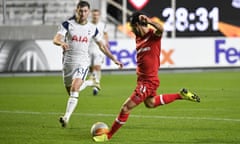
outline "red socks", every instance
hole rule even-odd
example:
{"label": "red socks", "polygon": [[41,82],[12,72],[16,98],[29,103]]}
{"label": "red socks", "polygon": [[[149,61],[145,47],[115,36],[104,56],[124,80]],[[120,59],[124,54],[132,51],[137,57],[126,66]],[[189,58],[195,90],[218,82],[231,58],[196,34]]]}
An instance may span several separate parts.
{"label": "red socks", "polygon": [[[123,114],[125,113],[121,112],[120,113],[116,119],[113,123],[111,129],[108,134],[108,139],[112,139],[111,138],[118,130],[127,120],[129,116],[129,112],[128,114]],[[180,94],[162,94],[164,95],[159,95],[154,97],[155,99],[155,105],[154,103],[155,107],[156,107],[160,105],[162,105],[170,103],[178,99],[182,99],[181,98]]]}
{"label": "red socks", "polygon": [[109,133],[108,134],[108,139],[111,139],[112,135],[124,124],[125,124],[126,120],[127,121],[129,114],[125,114],[122,112],[121,112],[116,119],[113,124]]}
{"label": "red socks", "polygon": [[155,107],[158,107],[156,106],[167,104],[172,102],[178,99],[182,99],[180,95],[181,94],[175,93],[177,94],[164,94],[157,96],[153,97],[155,98]]}

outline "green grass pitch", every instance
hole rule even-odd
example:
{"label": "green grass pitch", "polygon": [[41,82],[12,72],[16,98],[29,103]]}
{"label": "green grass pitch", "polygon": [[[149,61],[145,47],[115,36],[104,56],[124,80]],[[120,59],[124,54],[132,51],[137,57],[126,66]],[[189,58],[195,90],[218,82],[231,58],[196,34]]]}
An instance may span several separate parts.
{"label": "green grass pitch", "polygon": [[[135,87],[136,79],[136,75],[103,75],[102,80],[102,90],[98,96],[92,96],[91,87],[80,93],[78,106],[72,117],[68,126],[66,129],[61,128],[57,118],[64,113],[66,107],[67,95],[63,85],[61,76],[20,77],[0,77],[0,144],[7,144],[93,144],[90,133],[90,129],[93,123],[101,120],[110,126],[117,115],[121,106],[124,101],[132,92]],[[161,85],[158,90],[159,93],[174,93],[185,87],[201,96],[201,103],[197,103],[186,101],[177,101],[168,105],[162,106],[155,109],[148,109],[141,105],[133,110],[127,122],[114,136],[108,144],[157,144],[161,143],[182,144],[219,144],[224,143],[235,144],[240,143],[240,71],[226,72],[222,72],[168,73],[160,73]]]}

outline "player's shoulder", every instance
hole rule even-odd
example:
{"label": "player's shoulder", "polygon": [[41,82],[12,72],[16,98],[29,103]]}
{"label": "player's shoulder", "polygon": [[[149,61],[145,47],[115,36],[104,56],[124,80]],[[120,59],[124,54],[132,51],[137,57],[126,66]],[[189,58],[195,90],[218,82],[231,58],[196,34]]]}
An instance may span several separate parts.
{"label": "player's shoulder", "polygon": [[90,22],[87,22],[86,26],[87,25],[90,27],[96,28],[96,25]]}
{"label": "player's shoulder", "polygon": [[106,27],[107,23],[103,21],[99,21],[97,25],[101,27]]}
{"label": "player's shoulder", "polygon": [[76,17],[74,14],[73,16],[72,16],[66,20],[62,22],[65,23],[71,23],[75,21]]}
{"label": "player's shoulder", "polygon": [[101,25],[106,25],[106,22],[102,21],[99,21],[98,24]]}
{"label": "player's shoulder", "polygon": [[94,32],[97,28],[97,26],[90,22],[87,22],[87,24],[85,26],[89,29],[93,30]]}
{"label": "player's shoulder", "polygon": [[69,28],[69,21],[67,19],[65,22],[64,20],[61,24],[67,31]]}
{"label": "player's shoulder", "polygon": [[69,24],[73,24],[75,22],[75,18],[76,18],[74,14],[73,16],[66,20],[62,22],[62,26],[67,29],[68,29],[69,25]]}

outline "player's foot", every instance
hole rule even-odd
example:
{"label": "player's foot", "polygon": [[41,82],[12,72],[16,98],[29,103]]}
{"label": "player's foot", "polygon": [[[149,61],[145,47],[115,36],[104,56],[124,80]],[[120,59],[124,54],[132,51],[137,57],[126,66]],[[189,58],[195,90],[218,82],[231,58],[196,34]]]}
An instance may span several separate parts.
{"label": "player's foot", "polygon": [[93,95],[96,96],[101,89],[100,83],[95,81],[97,80],[95,78],[93,81],[94,85],[93,83]]}
{"label": "player's foot", "polygon": [[108,137],[107,134],[103,134],[99,136],[94,136],[93,139],[95,142],[104,142],[108,141]]}
{"label": "player's foot", "polygon": [[59,119],[59,121],[62,127],[65,128],[67,126],[67,122],[66,117],[65,119],[62,115]]}
{"label": "player's foot", "polygon": [[98,94],[99,90],[97,87],[93,87],[93,95],[96,96]]}
{"label": "player's foot", "polygon": [[195,102],[200,102],[200,97],[193,93],[184,88],[180,91],[180,94],[182,98],[182,99],[189,100]]}

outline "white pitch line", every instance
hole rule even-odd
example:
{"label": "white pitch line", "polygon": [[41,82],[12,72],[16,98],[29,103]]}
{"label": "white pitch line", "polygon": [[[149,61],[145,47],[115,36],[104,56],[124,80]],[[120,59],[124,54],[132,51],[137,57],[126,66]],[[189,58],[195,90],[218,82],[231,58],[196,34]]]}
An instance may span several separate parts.
{"label": "white pitch line", "polygon": [[[170,116],[166,116],[146,115],[137,115],[131,114],[130,117],[141,118],[149,119],[147,118],[156,119],[180,119],[197,120],[201,120],[218,121],[223,121],[236,122],[240,122],[240,119],[225,118],[221,118],[205,117],[192,117]],[[40,112],[22,111],[14,111],[4,110],[0,110],[0,113],[15,114],[23,114],[40,115],[55,115],[62,114],[59,112]],[[94,117],[98,116],[103,117],[115,117],[118,115],[116,114],[111,114],[91,113],[92,114],[86,113],[74,113],[73,115],[85,116]]]}

